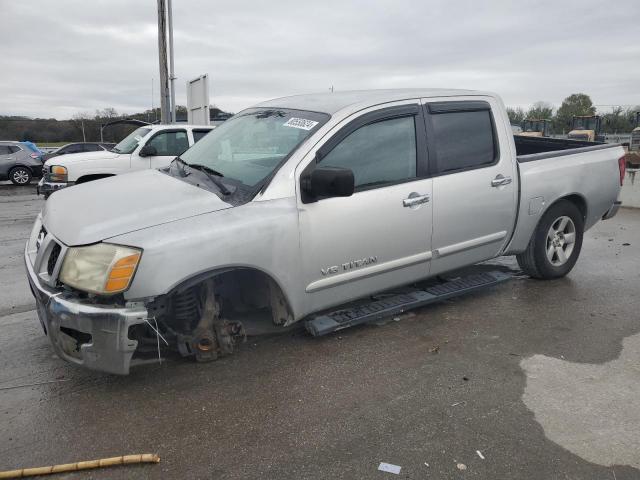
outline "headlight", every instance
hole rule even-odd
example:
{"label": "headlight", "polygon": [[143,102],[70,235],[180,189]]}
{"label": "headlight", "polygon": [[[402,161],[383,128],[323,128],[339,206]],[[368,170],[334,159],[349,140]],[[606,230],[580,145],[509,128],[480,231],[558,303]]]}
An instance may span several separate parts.
{"label": "headlight", "polygon": [[83,291],[100,294],[114,294],[127,290],[133,277],[140,259],[142,251],[138,249],[105,243],[101,243],[89,246],[69,248],[64,259],[59,280],[65,284]]}
{"label": "headlight", "polygon": [[50,169],[49,180],[56,182],[67,182],[67,168],[63,166],[53,165]]}

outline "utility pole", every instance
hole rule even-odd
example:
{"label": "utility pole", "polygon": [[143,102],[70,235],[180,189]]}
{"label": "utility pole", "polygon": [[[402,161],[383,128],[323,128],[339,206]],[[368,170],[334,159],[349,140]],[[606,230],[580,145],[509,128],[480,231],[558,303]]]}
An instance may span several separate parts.
{"label": "utility pole", "polygon": [[161,109],[161,123],[166,124],[170,122],[169,113],[170,104],[168,78],[167,61],[167,47],[166,24],[167,15],[166,14],[166,0],[157,0],[158,12],[158,37],[159,59],[160,83]]}
{"label": "utility pole", "polygon": [[175,91],[175,80],[176,78],[174,74],[174,48],[173,31],[172,8],[172,0],[167,0],[168,14],[168,23],[169,45],[170,73],[169,74],[170,87],[171,109],[171,119],[170,123],[176,123],[176,114]]}

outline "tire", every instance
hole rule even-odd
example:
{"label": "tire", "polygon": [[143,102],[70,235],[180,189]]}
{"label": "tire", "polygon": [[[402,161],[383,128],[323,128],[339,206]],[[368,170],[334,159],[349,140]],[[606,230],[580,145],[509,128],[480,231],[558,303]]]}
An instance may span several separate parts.
{"label": "tire", "polygon": [[549,208],[542,217],[535,230],[527,248],[523,253],[516,255],[517,262],[522,270],[532,278],[541,279],[551,279],[563,277],[571,271],[578,259],[582,246],[584,230],[584,221],[582,213],[575,204],[567,200],[560,200]]}
{"label": "tire", "polygon": [[26,167],[21,166],[17,166],[12,168],[9,172],[9,178],[14,185],[18,185],[20,186],[27,185],[31,182],[32,178],[32,174],[30,169]]}

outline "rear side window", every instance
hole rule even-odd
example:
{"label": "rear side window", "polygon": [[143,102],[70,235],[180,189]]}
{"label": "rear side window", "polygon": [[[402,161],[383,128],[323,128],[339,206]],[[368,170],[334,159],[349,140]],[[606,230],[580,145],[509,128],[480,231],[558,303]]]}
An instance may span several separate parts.
{"label": "rear side window", "polygon": [[497,158],[497,152],[494,128],[490,110],[486,108],[473,111],[432,111],[430,118],[433,131],[433,139],[436,155],[436,167],[437,173],[442,173],[477,168],[493,164]]}
{"label": "rear side window", "polygon": [[0,155],[4,155],[13,153],[10,147],[11,146],[1,145],[0,146]]}
{"label": "rear side window", "polygon": [[416,137],[414,117],[409,116],[380,121],[360,127],[344,139],[321,160],[322,165],[339,167],[351,169],[354,173],[355,187],[364,188],[402,182],[416,177]]}
{"label": "rear side window", "polygon": [[196,143],[201,139],[207,134],[211,131],[209,130],[193,130],[192,133],[193,135],[194,143]]}

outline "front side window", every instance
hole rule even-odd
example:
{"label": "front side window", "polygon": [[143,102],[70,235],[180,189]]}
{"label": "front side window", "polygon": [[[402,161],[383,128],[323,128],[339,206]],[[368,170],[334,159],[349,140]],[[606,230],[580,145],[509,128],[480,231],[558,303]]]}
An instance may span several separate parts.
{"label": "front side window", "polygon": [[65,148],[63,153],[66,154],[78,153],[83,151],[83,149],[82,145],[72,145]]}
{"label": "front side window", "polygon": [[1,145],[0,146],[0,155],[10,154],[13,153],[10,148],[9,146]]}
{"label": "front side window", "polygon": [[364,188],[400,182],[415,178],[417,165],[415,120],[413,116],[409,116],[379,121],[363,126],[353,132],[321,159],[321,165],[347,168],[354,172],[355,188]]}
{"label": "front side window", "polygon": [[200,140],[211,131],[209,130],[193,130],[192,133],[194,141],[194,143],[196,143]]}
{"label": "front side window", "polygon": [[137,129],[130,134],[126,137],[113,148],[113,152],[121,154],[128,154],[133,152],[139,144],[140,142],[152,129],[143,127],[142,127]]}
{"label": "front side window", "polygon": [[437,160],[437,173],[443,173],[480,167],[493,164],[497,155],[497,150],[495,146],[494,133],[490,109],[473,111],[454,111],[431,114],[431,120],[434,136],[433,141],[435,148]]}
{"label": "front side window", "polygon": [[250,187],[256,187],[268,178],[289,156],[299,145],[329,119],[329,114],[299,110],[272,108],[252,108],[236,115],[211,131],[180,157],[189,164],[202,165],[221,174],[226,179]]}
{"label": "front side window", "polygon": [[161,156],[176,156],[180,155],[189,147],[187,137],[186,131],[182,130],[178,131],[170,131],[157,134],[148,142],[148,145],[155,147],[157,152],[156,155]]}
{"label": "front side window", "polygon": [[97,144],[85,144],[85,151],[87,152],[91,152],[100,151],[103,149]]}

